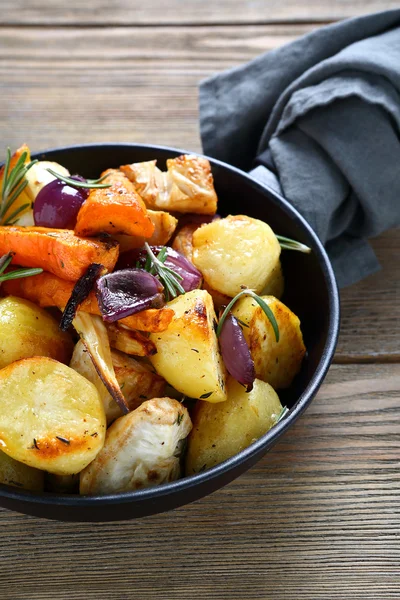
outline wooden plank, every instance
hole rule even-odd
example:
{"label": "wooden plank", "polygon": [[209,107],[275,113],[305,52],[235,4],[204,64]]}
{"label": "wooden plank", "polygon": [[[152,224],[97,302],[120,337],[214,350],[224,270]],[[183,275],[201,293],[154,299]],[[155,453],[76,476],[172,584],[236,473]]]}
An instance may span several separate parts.
{"label": "wooden plank", "polygon": [[[0,128],[3,146],[17,147],[24,140],[34,151],[54,146],[101,141],[138,142],[171,145],[195,151],[201,151],[198,129],[197,89],[199,81],[215,72],[249,60],[263,51],[272,49],[313,28],[309,26],[290,26],[191,28],[187,34],[175,27],[158,28],[82,29],[34,29],[4,28],[0,37],[2,101],[0,105]],[[342,293],[343,320],[336,360],[342,362],[372,360],[399,360],[400,310],[399,232],[395,230],[378,238],[373,243],[383,267],[381,272]]]}
{"label": "wooden plank", "polygon": [[200,150],[198,126],[197,90],[199,81],[215,72],[248,60],[265,50],[278,46],[311,29],[311,26],[292,27],[264,27],[192,28],[186,34],[179,28],[116,29],[43,29],[23,30],[16,28],[4,28],[0,36],[2,99],[0,110],[0,122],[3,144],[15,147],[25,138],[35,150],[60,145],[93,141],[133,141],[180,146],[192,150]]}
{"label": "wooden plank", "polygon": [[66,3],[61,0],[29,0],[2,0],[1,24],[72,24],[77,26],[92,24],[110,25],[181,24],[271,23],[284,21],[295,22],[314,22],[329,21],[392,8],[398,8],[398,4],[393,0],[383,2],[376,0],[346,2],[342,0],[334,0],[328,3],[321,0],[311,0],[301,3],[291,0],[284,2],[277,2],[273,0],[225,0],[204,3],[197,0],[188,0],[183,3],[178,0],[167,2],[156,0],[149,2],[134,2],[127,0],[119,0],[116,4],[100,0],[94,3],[75,0]]}
{"label": "wooden plank", "polygon": [[396,228],[372,240],[372,245],[382,266],[382,270],[355,285],[343,290],[341,295],[342,311],[341,332],[335,359],[337,362],[372,361],[400,361],[400,229]]}
{"label": "wooden plank", "polygon": [[207,498],[169,513],[136,521],[107,524],[74,524],[48,522],[0,510],[0,532],[2,575],[0,583],[1,597],[10,600],[71,600],[124,600],[128,598],[180,600],[184,598],[207,600],[255,599],[296,600],[301,597],[313,600],[393,600],[398,597],[400,578],[398,567],[400,558],[399,537],[400,485],[399,459],[400,443],[400,365],[353,365],[333,367],[316,400],[271,452],[254,468],[233,483]]}

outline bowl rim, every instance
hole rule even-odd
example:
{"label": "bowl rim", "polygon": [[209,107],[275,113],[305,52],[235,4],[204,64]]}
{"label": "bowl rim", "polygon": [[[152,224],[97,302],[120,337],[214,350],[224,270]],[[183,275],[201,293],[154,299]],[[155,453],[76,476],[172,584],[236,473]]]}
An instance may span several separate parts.
{"label": "bowl rim", "polygon": [[255,442],[239,453],[206,471],[184,477],[175,481],[156,486],[133,491],[101,495],[81,496],[77,494],[64,494],[24,490],[4,484],[0,484],[0,497],[37,504],[58,505],[66,505],[77,508],[104,505],[122,504],[148,500],[188,490],[196,486],[213,480],[255,456],[265,447],[267,448],[273,445],[304,411],[311,402],[322,383],[331,363],[336,348],[340,326],[340,301],[338,287],[331,263],[321,242],[312,228],[301,214],[281,195],[269,186],[234,166],[200,153],[162,145],[121,142],[104,142],[61,146],[32,153],[32,158],[44,159],[48,153],[88,150],[101,147],[151,150],[179,154],[189,154],[204,157],[213,165],[226,169],[245,179],[250,186],[262,192],[266,189],[271,199],[283,209],[295,222],[299,226],[305,230],[312,241],[312,249],[316,254],[326,282],[329,301],[329,320],[327,340],[317,367],[309,383],[290,410],[286,417]]}

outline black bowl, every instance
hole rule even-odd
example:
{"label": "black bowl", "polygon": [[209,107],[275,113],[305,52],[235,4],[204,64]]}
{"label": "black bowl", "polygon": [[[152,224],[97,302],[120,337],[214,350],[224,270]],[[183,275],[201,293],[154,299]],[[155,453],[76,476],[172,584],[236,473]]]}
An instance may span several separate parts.
{"label": "black bowl", "polygon": [[[302,369],[290,389],[280,394],[282,402],[290,407],[290,413],[269,432],[245,450],[210,470],[167,484],[138,491],[111,495],[83,497],[77,496],[23,491],[11,486],[0,485],[0,505],[19,512],[46,518],[70,521],[108,521],[130,519],[166,511],[201,498],[228,483],[255,464],[294,422],[310,403],[324,379],[334,354],[339,330],[339,297],[334,275],[328,258],[319,240],[308,224],[287,201],[243,172],[224,163],[210,159],[219,201],[218,213],[224,214],[246,214],[266,221],[276,233],[299,240],[312,248],[310,256],[294,252],[283,252],[282,259],[286,285],[283,301],[300,317],[306,346],[308,350]],[[166,159],[185,152],[172,148],[131,144],[96,144],[55,149],[38,154],[34,158],[56,161],[67,167],[71,172],[94,178],[107,168],[129,163],[157,159],[159,167],[164,167]]]}

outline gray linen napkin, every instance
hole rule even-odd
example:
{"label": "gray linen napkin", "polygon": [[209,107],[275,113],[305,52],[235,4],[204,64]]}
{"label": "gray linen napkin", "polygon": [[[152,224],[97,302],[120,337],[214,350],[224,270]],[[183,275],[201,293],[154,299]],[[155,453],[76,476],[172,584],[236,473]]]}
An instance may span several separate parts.
{"label": "gray linen napkin", "polygon": [[400,223],[400,8],[352,19],[319,29],[285,46],[262,55],[249,63],[214,76],[200,84],[200,130],[205,153],[246,170],[258,165],[252,172],[253,176],[282,193],[307,219],[326,247],[341,287],[355,282],[378,269],[379,263],[366,239]]}

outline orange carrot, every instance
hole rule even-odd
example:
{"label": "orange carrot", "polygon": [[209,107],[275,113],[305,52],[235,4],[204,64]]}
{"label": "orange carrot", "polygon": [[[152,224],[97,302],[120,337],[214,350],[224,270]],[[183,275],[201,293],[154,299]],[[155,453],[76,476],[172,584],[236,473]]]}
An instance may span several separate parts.
{"label": "orange carrot", "polygon": [[103,232],[111,234],[124,234],[141,236],[147,239],[153,234],[155,226],[147,213],[146,206],[133,185],[123,173],[117,170],[110,169],[101,175],[109,174],[104,182],[112,185],[108,188],[93,189],[79,211],[75,228],[75,234],[83,236],[91,236]]}
{"label": "orange carrot", "polygon": [[[44,273],[26,278],[5,281],[2,285],[1,290],[7,294],[23,298],[31,301],[42,307],[56,306],[62,308],[66,305],[71,295],[74,286],[74,282],[66,281],[48,272]],[[150,332],[158,332],[166,330],[174,315],[173,309],[163,308],[161,309],[148,309],[122,319],[118,323],[122,324],[132,329]],[[87,298],[79,305],[78,310],[92,314],[101,315],[95,294],[92,291]]]}
{"label": "orange carrot", "polygon": [[117,243],[112,240],[102,241],[98,239],[87,239],[76,236],[72,230],[53,229],[41,227],[31,227],[1,226],[0,231],[0,256],[10,251],[15,253],[12,263],[28,267],[40,267],[66,280],[75,281],[81,277],[91,263],[101,263],[107,270],[112,271],[118,258],[119,249]]}

